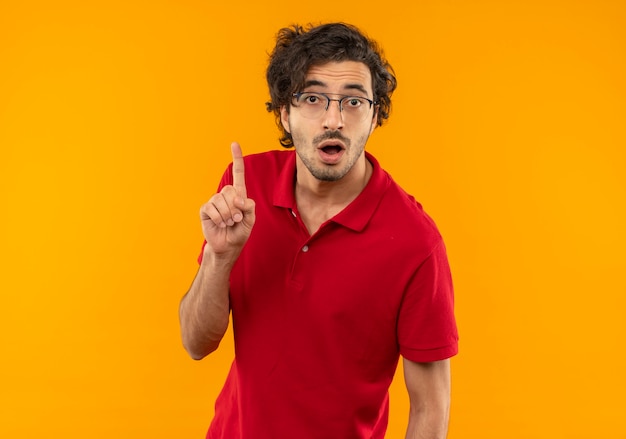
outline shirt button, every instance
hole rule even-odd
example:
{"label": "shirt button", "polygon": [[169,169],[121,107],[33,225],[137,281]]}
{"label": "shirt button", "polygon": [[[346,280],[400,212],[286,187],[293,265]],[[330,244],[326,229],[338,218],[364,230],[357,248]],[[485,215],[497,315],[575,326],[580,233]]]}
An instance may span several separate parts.
{"label": "shirt button", "polygon": [[308,244],[307,246],[306,244],[304,247],[303,245],[302,251],[304,252],[308,252],[309,248]]}

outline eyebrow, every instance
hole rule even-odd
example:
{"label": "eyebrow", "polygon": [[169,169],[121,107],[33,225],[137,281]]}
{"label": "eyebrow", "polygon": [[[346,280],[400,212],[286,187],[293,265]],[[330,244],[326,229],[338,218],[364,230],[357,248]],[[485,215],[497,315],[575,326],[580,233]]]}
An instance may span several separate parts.
{"label": "eyebrow", "polygon": [[[355,90],[360,91],[366,95],[368,94],[364,86],[358,83],[348,83],[343,86],[343,90]],[[328,85],[322,81],[316,80],[307,80],[304,84],[305,89],[309,87],[316,86],[322,86],[324,87]]]}

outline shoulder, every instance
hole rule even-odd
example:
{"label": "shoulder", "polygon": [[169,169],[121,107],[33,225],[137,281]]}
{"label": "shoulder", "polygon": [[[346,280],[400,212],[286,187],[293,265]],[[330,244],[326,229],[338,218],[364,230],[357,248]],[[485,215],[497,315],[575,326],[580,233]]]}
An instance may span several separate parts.
{"label": "shoulder", "polygon": [[416,225],[433,233],[439,234],[435,222],[426,211],[421,203],[415,199],[415,197],[407,192],[390,177],[391,181],[386,199],[392,209],[396,209],[398,212],[403,214],[401,218],[404,217],[410,225]]}
{"label": "shoulder", "polygon": [[246,176],[250,170],[250,174],[270,172],[275,169],[282,169],[289,161],[294,159],[295,152],[292,150],[271,150],[263,152],[251,154],[244,156],[244,162],[246,165],[250,165],[250,169],[246,168]]}
{"label": "shoulder", "polygon": [[[253,183],[253,186],[265,186],[272,185],[282,170],[288,167],[290,162],[295,162],[295,152],[291,150],[271,150],[265,152],[249,154],[243,157],[244,161],[246,185]],[[233,179],[232,172],[232,161],[226,169],[219,184],[218,191],[226,185],[232,184]]]}
{"label": "shoulder", "polygon": [[434,248],[440,245],[443,240],[436,223],[414,196],[406,191],[385,171],[381,170],[388,181],[378,209],[378,222],[386,221],[390,230],[402,237],[402,246],[424,256],[430,254]]}
{"label": "shoulder", "polygon": [[246,185],[248,192],[248,196],[258,202],[264,200],[268,203],[274,204],[276,197],[288,197],[292,192],[293,178],[295,171],[295,151],[291,150],[272,150],[268,151],[244,156],[244,161]]}

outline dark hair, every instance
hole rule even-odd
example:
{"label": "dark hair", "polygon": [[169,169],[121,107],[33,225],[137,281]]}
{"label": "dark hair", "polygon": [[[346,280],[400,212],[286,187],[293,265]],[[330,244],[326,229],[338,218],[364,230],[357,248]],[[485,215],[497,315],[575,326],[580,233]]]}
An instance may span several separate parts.
{"label": "dark hair", "polygon": [[281,106],[286,106],[289,110],[292,100],[292,94],[301,90],[304,85],[307,72],[312,66],[324,64],[328,62],[351,61],[363,62],[369,69],[372,77],[373,98],[378,104],[378,125],[388,118],[391,108],[391,96],[396,87],[397,83],[393,69],[383,56],[382,51],[376,42],[368,38],[354,26],[343,23],[330,23],[317,26],[310,25],[306,28],[296,25],[281,29],[277,35],[275,48],[271,54],[266,74],[271,101],[266,103],[267,111],[275,113],[277,125],[282,132],[281,145],[288,148],[293,146],[292,136],[282,126],[280,115]]}

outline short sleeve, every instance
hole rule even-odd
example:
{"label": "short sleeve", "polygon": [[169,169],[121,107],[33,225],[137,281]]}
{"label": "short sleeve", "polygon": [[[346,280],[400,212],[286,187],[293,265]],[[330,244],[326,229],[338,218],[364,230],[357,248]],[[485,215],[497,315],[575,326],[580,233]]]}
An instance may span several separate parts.
{"label": "short sleeve", "polygon": [[448,259],[443,241],[439,241],[430,254],[417,269],[404,295],[399,314],[398,327],[398,338],[401,355],[409,360],[417,362],[429,362],[441,360],[454,356],[458,351],[458,334],[454,311],[454,292]]}

